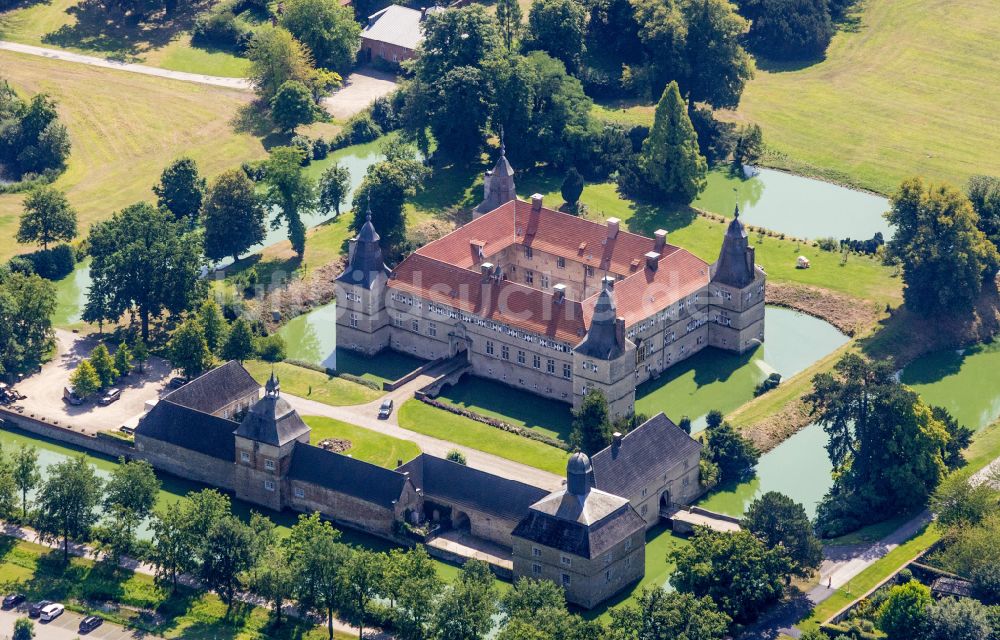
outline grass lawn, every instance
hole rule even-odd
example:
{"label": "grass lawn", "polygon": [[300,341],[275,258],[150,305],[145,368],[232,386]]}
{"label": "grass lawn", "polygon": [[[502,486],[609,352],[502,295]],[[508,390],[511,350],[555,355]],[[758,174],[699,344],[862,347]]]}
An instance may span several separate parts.
{"label": "grass lawn", "polygon": [[466,376],[457,385],[449,387],[440,394],[438,400],[538,432],[550,437],[567,442],[572,428],[572,417],[570,405],[477,377]]}
{"label": "grass lawn", "polygon": [[312,429],[310,440],[311,444],[318,444],[322,439],[333,438],[350,440],[352,446],[343,453],[357,459],[390,469],[395,469],[399,460],[406,462],[420,455],[421,450],[415,443],[386,435],[367,429],[329,418],[314,416],[304,416],[304,420]]}
{"label": "grass lawn", "polygon": [[[79,558],[73,558],[68,566],[63,566],[61,552],[3,536],[0,540],[0,583],[9,589],[25,593],[30,601],[46,598],[62,602],[75,610],[88,613],[95,610],[84,603],[117,602],[124,606],[112,613],[101,611],[101,615],[109,621],[135,626],[145,631],[166,637],[205,640],[224,638],[246,640],[263,637],[280,639],[315,640],[328,637],[325,628],[301,623],[287,623],[276,629],[269,626],[269,613],[265,609],[243,605],[237,606],[229,621],[224,620],[225,606],[215,595],[199,593],[183,587],[174,597],[156,587],[151,576],[120,571],[113,574],[107,567]],[[155,610],[156,617],[140,615],[139,609]],[[336,640],[345,640],[353,636],[337,633]]]}
{"label": "grass lawn", "polygon": [[47,2],[29,3],[0,14],[0,39],[31,45],[63,49],[85,54],[140,63],[172,70],[229,77],[244,77],[249,69],[249,61],[230,52],[197,47],[192,44],[189,30],[197,13],[210,5],[204,1],[181,6],[177,16],[162,26],[153,21],[139,25],[115,23],[109,21],[103,9],[75,0],[51,0]]}
{"label": "grass lawn", "polygon": [[425,363],[425,361],[412,356],[387,349],[370,358],[346,349],[337,349],[337,370],[342,373],[352,374],[378,383],[394,381],[411,372]]}
{"label": "grass lawn", "polygon": [[971,174],[1000,174],[1000,157],[991,151],[1000,146],[1000,127],[996,126],[995,105],[1000,98],[1000,83],[983,80],[1000,77],[1000,58],[996,54],[996,35],[1000,28],[1000,13],[992,0],[869,0],[862,4],[858,29],[836,34],[823,61],[801,68],[769,68],[764,62],[744,93],[737,117],[761,124],[766,144],[777,154],[766,163],[853,184],[887,194],[895,190],[902,178],[920,175],[962,186]]}
{"label": "grass lawn", "polygon": [[264,384],[270,375],[272,369],[279,378],[282,390],[294,395],[335,406],[363,404],[374,400],[381,396],[382,392],[371,389],[363,385],[284,362],[271,364],[263,361],[248,361],[243,364],[260,384]]}
{"label": "grass lawn", "polygon": [[[202,174],[211,177],[248,159],[262,158],[266,153],[262,142],[251,134],[234,132],[232,122],[240,108],[249,103],[251,95],[223,89],[0,51],[0,70],[20,93],[48,92],[58,101],[61,120],[67,127],[73,144],[67,170],[54,184],[65,191],[78,214],[80,235],[85,237],[91,224],[108,217],[116,210],[138,201],[153,198],[151,188],[166,165],[183,154],[195,159]],[[8,239],[0,245],[0,260],[34,248],[13,243],[23,198],[22,194],[0,194],[0,237]]]}
{"label": "grass lawn", "polygon": [[566,451],[471,420],[425,404],[417,400],[409,400],[399,408],[398,419],[401,427],[528,465],[559,475],[565,473],[566,463],[569,455]]}

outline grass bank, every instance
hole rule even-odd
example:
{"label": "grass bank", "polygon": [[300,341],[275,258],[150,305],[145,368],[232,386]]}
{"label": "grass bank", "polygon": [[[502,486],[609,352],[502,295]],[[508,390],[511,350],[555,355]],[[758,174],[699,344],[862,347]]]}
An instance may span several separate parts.
{"label": "grass bank", "polygon": [[317,444],[322,440],[330,438],[350,441],[351,446],[341,453],[357,459],[386,468],[395,469],[400,461],[406,462],[420,455],[421,450],[415,443],[329,418],[314,416],[304,416],[304,420],[312,429],[310,440],[311,444]]}
{"label": "grass bank", "polygon": [[406,429],[462,445],[559,475],[564,474],[569,453],[563,450],[468,419],[428,405],[416,400],[409,400],[400,407],[398,417],[400,426]]}
{"label": "grass bank", "polygon": [[359,384],[284,362],[270,363],[254,360],[243,364],[260,384],[264,384],[273,370],[280,381],[282,390],[296,396],[306,398],[334,406],[354,405],[367,403],[380,397],[383,393]]}

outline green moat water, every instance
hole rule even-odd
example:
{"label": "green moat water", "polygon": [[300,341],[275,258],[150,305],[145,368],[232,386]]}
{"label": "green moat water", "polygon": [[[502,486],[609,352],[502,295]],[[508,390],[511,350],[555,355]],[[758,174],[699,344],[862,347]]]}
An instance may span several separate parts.
{"label": "green moat water", "polygon": [[924,356],[908,364],[901,373],[900,380],[918,392],[928,404],[944,406],[961,423],[973,429],[979,429],[1000,418],[1000,339],[990,343],[980,344],[965,349],[941,351]]}
{"label": "green moat water", "polygon": [[888,200],[880,196],[843,187],[830,183],[770,169],[761,169],[757,176],[747,179],[732,175],[727,168],[714,170],[709,173],[707,187],[692,205],[725,216],[732,216],[735,203],[739,203],[742,218],[749,224],[800,238],[813,239],[823,237],[867,239],[880,231],[887,240],[891,235],[891,228],[882,215],[889,207]]}

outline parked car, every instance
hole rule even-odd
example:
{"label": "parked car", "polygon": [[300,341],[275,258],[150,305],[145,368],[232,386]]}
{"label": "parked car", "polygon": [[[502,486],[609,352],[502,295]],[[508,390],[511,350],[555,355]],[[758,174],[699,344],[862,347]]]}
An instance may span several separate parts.
{"label": "parked car", "polygon": [[393,408],[393,399],[388,399],[383,401],[379,409],[378,416],[379,419],[387,419],[392,412]]}
{"label": "parked car", "polygon": [[53,603],[47,600],[42,600],[31,605],[28,611],[29,617],[36,618],[40,616],[42,610]]}
{"label": "parked car", "polygon": [[121,396],[121,390],[117,388],[112,388],[107,391],[104,396],[100,397],[99,404],[102,406],[106,406],[111,404],[119,400]]}
{"label": "parked car", "polygon": [[119,428],[119,432],[123,434],[131,436],[135,434],[135,428],[124,425]]}
{"label": "parked car", "polygon": [[83,399],[79,396],[69,387],[64,387],[63,395],[63,399],[69,404],[74,406],[78,406],[83,404]]}
{"label": "parked car", "polygon": [[182,377],[174,377],[169,380],[168,387],[172,389],[177,389],[183,386],[187,383],[186,379]]}
{"label": "parked car", "polygon": [[57,603],[52,603],[43,608],[40,613],[40,620],[46,622],[52,621],[63,613],[65,609],[64,605]]}
{"label": "parked car", "polygon": [[2,609],[11,609],[24,602],[26,598],[24,594],[18,593],[14,594],[10,594],[4,597],[2,603]]}
{"label": "parked car", "polygon": [[91,615],[84,618],[79,625],[79,631],[82,633],[86,633],[92,631],[103,624],[103,620],[100,616]]}

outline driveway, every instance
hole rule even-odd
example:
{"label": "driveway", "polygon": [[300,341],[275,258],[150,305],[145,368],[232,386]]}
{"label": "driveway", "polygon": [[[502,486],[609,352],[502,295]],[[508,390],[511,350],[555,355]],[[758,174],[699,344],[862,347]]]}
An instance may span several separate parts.
{"label": "driveway", "polygon": [[70,377],[81,360],[87,357],[99,343],[95,340],[64,330],[56,330],[57,356],[43,366],[41,372],[30,376],[15,386],[16,390],[27,397],[15,405],[25,415],[43,416],[50,422],[58,421],[58,425],[78,428],[87,433],[117,429],[126,424],[133,426],[144,412],[147,401],[158,399],[171,376],[172,368],[168,361],[158,358],[151,358],[145,365],[143,374],[133,373],[123,378],[115,387],[122,389],[121,400],[105,407],[99,406],[93,398],[78,406],[69,405],[62,398],[63,388],[69,385]]}
{"label": "driveway", "polygon": [[[84,616],[68,610],[51,622],[42,622],[37,619],[32,620],[35,624],[35,637],[41,640],[71,640],[79,638],[93,638],[101,640],[117,640],[136,639],[155,640],[161,638],[142,631],[133,631],[116,624],[105,621],[103,625],[88,633],[82,634],[79,630],[79,625]],[[27,603],[14,610],[0,610],[0,637],[5,638],[12,637],[15,622],[18,618],[27,617]]]}
{"label": "driveway", "polygon": [[396,77],[392,74],[376,70],[370,67],[363,67],[354,72],[345,79],[344,86],[331,95],[322,100],[322,106],[336,119],[346,119],[362,111],[378,98],[391,93],[397,86]]}

